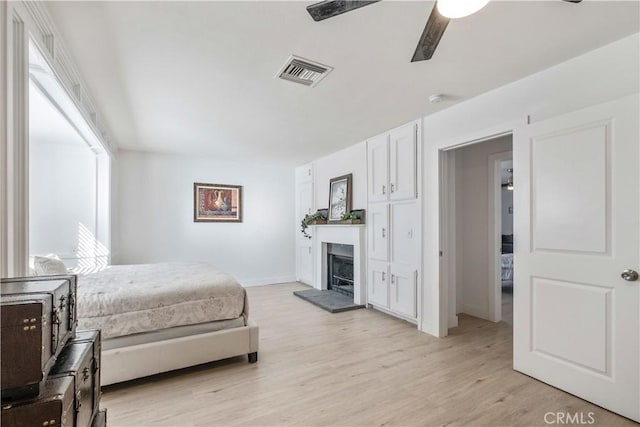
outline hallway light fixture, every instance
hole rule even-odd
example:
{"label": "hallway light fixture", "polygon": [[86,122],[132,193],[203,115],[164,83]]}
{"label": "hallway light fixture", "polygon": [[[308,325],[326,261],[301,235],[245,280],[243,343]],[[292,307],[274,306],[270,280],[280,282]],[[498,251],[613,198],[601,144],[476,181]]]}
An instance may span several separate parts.
{"label": "hallway light fixture", "polygon": [[488,4],[489,0],[438,0],[436,4],[438,12],[443,16],[449,18],[460,18],[468,16],[480,10]]}
{"label": "hallway light fixture", "polygon": [[513,191],[514,187],[513,178],[513,170],[514,169],[510,168],[506,170],[509,174],[508,178],[507,179],[507,190]]}

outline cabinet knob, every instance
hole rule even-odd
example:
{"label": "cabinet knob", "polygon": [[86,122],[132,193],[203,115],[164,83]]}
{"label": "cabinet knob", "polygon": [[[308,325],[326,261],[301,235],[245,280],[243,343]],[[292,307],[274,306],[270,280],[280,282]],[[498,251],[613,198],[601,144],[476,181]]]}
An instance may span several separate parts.
{"label": "cabinet knob", "polygon": [[382,281],[384,282],[386,279],[386,273],[384,272],[382,272]]}
{"label": "cabinet knob", "polygon": [[386,186],[384,185],[382,185],[382,194],[385,195],[386,193]]}
{"label": "cabinet knob", "polygon": [[639,273],[634,270],[630,269],[627,269],[622,272],[621,276],[624,280],[629,281],[637,281],[639,277]]}
{"label": "cabinet knob", "polygon": [[395,189],[395,187],[393,183],[391,183],[390,186],[390,192],[393,193],[394,193]]}
{"label": "cabinet knob", "polygon": [[395,278],[394,274],[391,274],[391,283],[394,284],[395,282]]}
{"label": "cabinet knob", "polygon": [[385,238],[386,236],[386,229],[384,228],[382,228],[382,238]]}

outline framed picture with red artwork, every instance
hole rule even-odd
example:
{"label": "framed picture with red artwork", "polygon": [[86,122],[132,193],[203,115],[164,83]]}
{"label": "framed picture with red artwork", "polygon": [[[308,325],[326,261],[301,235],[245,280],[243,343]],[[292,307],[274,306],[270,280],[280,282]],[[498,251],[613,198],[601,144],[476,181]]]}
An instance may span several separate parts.
{"label": "framed picture with red artwork", "polygon": [[242,186],[234,185],[199,183],[194,183],[194,222],[242,222]]}

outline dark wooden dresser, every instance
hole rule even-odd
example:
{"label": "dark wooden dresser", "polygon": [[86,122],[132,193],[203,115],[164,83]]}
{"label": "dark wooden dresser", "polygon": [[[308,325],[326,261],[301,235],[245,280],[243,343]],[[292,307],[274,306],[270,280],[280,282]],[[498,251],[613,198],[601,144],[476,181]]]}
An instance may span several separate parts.
{"label": "dark wooden dresser", "polygon": [[0,397],[2,401],[0,421],[3,427],[97,427],[106,426],[106,410],[100,410],[100,372],[101,338],[99,330],[85,331],[76,331],[76,299],[77,279],[76,275],[2,279],[0,286],[0,360],[1,380]]}

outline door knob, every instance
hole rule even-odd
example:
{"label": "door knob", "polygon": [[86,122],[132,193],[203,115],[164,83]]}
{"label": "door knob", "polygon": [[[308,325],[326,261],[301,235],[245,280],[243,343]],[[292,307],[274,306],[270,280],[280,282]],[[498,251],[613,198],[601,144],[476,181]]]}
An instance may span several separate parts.
{"label": "door knob", "polygon": [[627,281],[637,281],[639,277],[639,275],[637,271],[630,269],[625,269],[622,273],[621,275],[622,279],[626,280]]}

